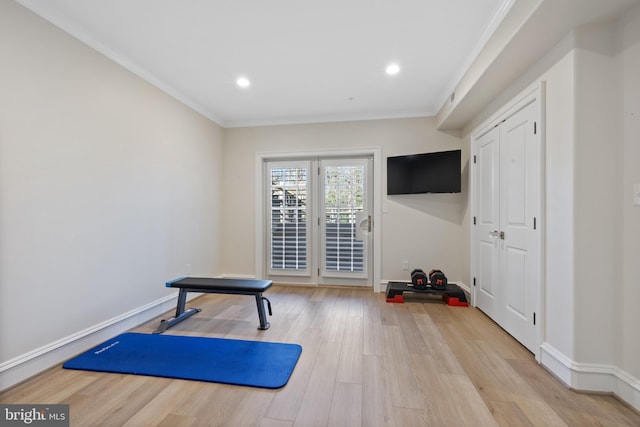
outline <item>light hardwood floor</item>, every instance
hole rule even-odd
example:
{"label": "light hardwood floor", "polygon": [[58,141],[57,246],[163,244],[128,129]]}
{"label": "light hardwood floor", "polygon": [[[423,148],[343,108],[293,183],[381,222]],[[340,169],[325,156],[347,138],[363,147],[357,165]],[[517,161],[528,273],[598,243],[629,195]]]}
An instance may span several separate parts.
{"label": "light hardwood floor", "polygon": [[[246,296],[205,295],[189,303],[204,310],[169,330],[167,334],[219,337],[297,343],[303,345],[303,352],[288,384],[279,390],[267,390],[208,383],[129,375],[107,374],[53,368],[3,393],[0,397],[2,403],[69,403],[72,426],[252,426],[273,427],[296,426],[565,426],[640,426],[640,415],[611,396],[580,394],[567,389],[534,361],[533,356],[481,312],[473,308],[445,306],[440,299],[422,299],[402,304],[385,303],[384,295],[365,290],[348,288],[303,288],[274,286],[266,294],[272,303],[271,329],[259,332],[254,298]],[[158,326],[160,317],[133,330],[149,334]]]}

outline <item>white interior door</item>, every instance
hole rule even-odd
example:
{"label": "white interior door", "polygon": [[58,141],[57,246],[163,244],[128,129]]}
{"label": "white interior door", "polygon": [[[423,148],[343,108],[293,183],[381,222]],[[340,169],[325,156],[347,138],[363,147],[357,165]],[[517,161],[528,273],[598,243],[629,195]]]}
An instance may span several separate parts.
{"label": "white interior door", "polygon": [[530,350],[536,354],[538,342],[536,315],[539,311],[540,279],[539,239],[538,220],[540,209],[540,184],[541,180],[540,143],[536,128],[537,106],[535,102],[529,104],[480,137],[475,140],[475,211],[474,250],[475,304]]}

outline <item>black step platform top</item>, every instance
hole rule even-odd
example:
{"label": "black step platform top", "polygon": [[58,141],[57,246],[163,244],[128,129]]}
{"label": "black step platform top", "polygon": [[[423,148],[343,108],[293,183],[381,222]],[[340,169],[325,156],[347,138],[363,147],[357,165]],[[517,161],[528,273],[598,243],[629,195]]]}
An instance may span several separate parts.
{"label": "black step platform top", "polygon": [[387,290],[391,289],[399,291],[407,291],[419,293],[436,294],[446,294],[450,293],[461,292],[462,290],[459,286],[453,283],[448,283],[445,289],[437,289],[433,288],[429,285],[424,289],[416,289],[412,284],[405,282],[388,282]]}
{"label": "black step platform top", "polygon": [[406,292],[425,294],[441,295],[448,305],[468,306],[468,304],[464,290],[454,283],[448,283],[445,289],[435,289],[429,286],[424,289],[417,289],[407,282],[388,282],[386,294],[386,298],[387,302],[396,302],[400,303],[404,302],[403,293]]}
{"label": "black step platform top", "polygon": [[265,292],[272,284],[272,280],[244,279],[216,278],[185,277],[166,283],[166,287],[179,288],[199,289],[204,291],[209,290],[228,290],[252,292]]}

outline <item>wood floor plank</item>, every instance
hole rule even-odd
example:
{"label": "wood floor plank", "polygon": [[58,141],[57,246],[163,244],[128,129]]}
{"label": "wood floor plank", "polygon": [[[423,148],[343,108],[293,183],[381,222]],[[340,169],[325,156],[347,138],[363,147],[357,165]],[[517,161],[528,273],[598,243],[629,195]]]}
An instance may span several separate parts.
{"label": "wood floor plank", "polygon": [[197,421],[197,417],[169,414],[158,423],[158,427],[190,427],[195,425]]}
{"label": "wood floor plank", "polygon": [[412,369],[409,362],[409,355],[402,330],[399,326],[383,326],[384,335],[384,339],[387,344],[384,356],[388,374],[391,394],[391,399],[394,406],[415,409],[424,409],[424,404],[420,389],[416,382],[415,374]]}
{"label": "wood floor plank", "polygon": [[267,418],[262,418],[261,423],[260,422],[259,427],[290,427],[294,426],[292,421],[288,421],[275,419]]}
{"label": "wood floor plank", "polygon": [[337,373],[336,381],[348,383],[362,384],[362,373],[364,349],[364,317],[348,316],[346,325],[344,325],[345,330]]}
{"label": "wood floor plank", "polygon": [[404,427],[407,426],[445,426],[448,424],[439,424],[431,422],[425,415],[424,410],[420,409],[416,409],[401,407],[397,407],[394,413],[395,415],[395,419],[394,421],[395,425]]}
{"label": "wood floor plank", "polygon": [[428,314],[413,314],[416,319],[416,324],[423,339],[429,349],[428,353],[419,353],[420,356],[436,363],[428,365],[436,367],[438,373],[463,374],[464,370],[457,358],[442,336],[438,327],[433,322],[431,318]]}
{"label": "wood floor plank", "polygon": [[[468,377],[464,375],[448,374],[440,374],[438,378],[443,387],[441,395],[444,401],[453,405],[448,412],[449,416],[448,420],[454,425],[465,426],[474,426],[478,425],[490,427],[498,425],[492,414]],[[463,406],[459,406],[461,402],[465,402]]]}
{"label": "wood floor plank", "polygon": [[[557,426],[559,427],[566,426],[567,424],[553,406],[547,404],[544,399],[541,397],[537,399],[533,398],[516,396],[510,403],[514,404],[518,409],[527,419],[531,425]],[[505,423],[501,425],[513,425],[514,420],[503,416]]]}
{"label": "wood floor plank", "polygon": [[[493,411],[494,417],[499,426],[504,426],[534,427],[536,424],[532,423],[515,402],[503,402],[497,401],[495,402],[491,402],[491,406],[494,410]],[[554,426],[561,427],[553,424],[547,424],[549,427]]]}
{"label": "wood floor plank", "polygon": [[391,390],[389,376],[389,367],[384,356],[370,355],[365,355],[363,359],[363,367],[362,426],[369,426],[395,427],[395,413],[391,395]]}
{"label": "wood floor plank", "polygon": [[[193,393],[188,390],[193,390],[193,385],[185,381],[176,381],[161,379],[165,386],[160,390],[154,390],[147,402],[134,413],[124,418],[120,423],[121,426],[135,427],[141,425],[155,425],[161,423],[169,414],[176,413],[174,410],[176,407],[180,408],[183,402],[189,402],[188,397],[192,397]],[[88,415],[93,413],[94,410],[84,407],[81,412]],[[90,420],[93,422],[83,423],[79,425],[101,425],[95,420]],[[110,410],[111,407],[102,405],[103,410]],[[194,414],[178,414],[191,416]],[[114,406],[110,401],[110,406]],[[119,404],[121,402],[115,401]]]}
{"label": "wood floor plank", "polygon": [[380,305],[385,304],[381,299],[370,296],[365,296],[363,317],[364,319],[364,345],[363,349],[364,355],[382,355],[384,350],[384,345],[382,333],[382,322],[380,312]]}
{"label": "wood floor plank", "polygon": [[[428,356],[430,353],[429,347],[423,338],[413,313],[410,308],[412,306],[403,304],[396,309],[396,316],[398,321],[398,325],[403,334],[407,352],[411,354],[423,354]],[[431,321],[426,314],[423,317],[418,319],[419,322],[425,321],[430,323]]]}
{"label": "wood floor plank", "polygon": [[293,422],[295,420],[301,405],[310,378],[318,357],[322,343],[320,331],[316,329],[307,329],[307,333],[300,343],[303,349],[300,358],[290,379],[287,385],[278,391],[273,398],[267,411],[265,417],[272,419],[284,420]]}
{"label": "wood floor plank", "polygon": [[256,389],[249,393],[242,393],[235,406],[233,411],[229,411],[224,419],[217,420],[217,425],[245,427],[243,426],[259,426],[275,393],[273,390],[268,390]]}
{"label": "wood floor plank", "polygon": [[44,402],[54,404],[65,403],[73,396],[103,377],[101,374],[74,370],[67,370],[60,367],[48,370],[36,377],[39,381],[27,381],[15,387],[8,392],[0,394],[0,403],[15,404],[25,403]]}
{"label": "wood floor plank", "polygon": [[338,362],[342,344],[335,342],[326,342],[321,345],[310,377],[298,412],[293,426],[327,426],[332,401]]}
{"label": "wood floor plank", "polygon": [[333,427],[349,427],[362,425],[362,384],[336,382],[334,388],[332,401],[327,425]]}
{"label": "wood floor plank", "polygon": [[[533,355],[479,310],[472,307],[450,307],[437,298],[407,298],[406,304],[386,303],[384,295],[353,287],[290,287],[274,285],[266,295],[272,303],[271,329],[259,331],[254,297],[233,295],[203,295],[187,303],[203,311],[170,329],[165,334],[297,343],[302,345],[303,351],[288,383],[280,389],[268,390],[194,381],[69,370],[56,366],[0,394],[0,403],[69,403],[73,426],[251,426],[274,427],[309,426],[331,427],[341,425],[373,427],[452,426],[640,426],[640,414],[611,396],[577,393],[567,388],[535,361]],[[131,330],[150,334],[162,319],[172,317],[173,312],[169,312]]]}

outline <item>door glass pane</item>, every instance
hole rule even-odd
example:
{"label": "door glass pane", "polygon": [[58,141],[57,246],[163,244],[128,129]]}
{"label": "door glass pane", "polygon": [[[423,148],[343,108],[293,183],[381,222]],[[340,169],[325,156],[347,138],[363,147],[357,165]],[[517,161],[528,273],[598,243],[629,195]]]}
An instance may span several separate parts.
{"label": "door glass pane", "polygon": [[272,270],[291,271],[307,270],[307,234],[308,167],[275,167],[270,169],[271,185],[271,255],[270,266]]}
{"label": "door glass pane", "polygon": [[364,268],[364,241],[356,238],[356,214],[364,211],[365,167],[361,165],[353,166],[326,166],[324,170],[325,174],[324,206],[325,212],[325,267],[327,271],[339,271],[362,272]]}

